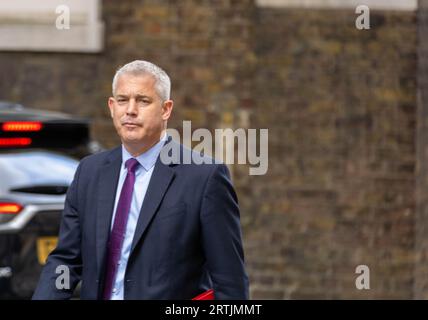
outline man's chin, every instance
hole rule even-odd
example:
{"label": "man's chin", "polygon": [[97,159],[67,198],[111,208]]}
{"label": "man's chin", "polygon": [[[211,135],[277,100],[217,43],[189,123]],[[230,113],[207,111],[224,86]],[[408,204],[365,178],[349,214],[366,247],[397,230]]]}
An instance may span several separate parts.
{"label": "man's chin", "polygon": [[144,145],[145,143],[145,139],[141,138],[133,137],[126,137],[121,139],[124,144],[133,145]]}
{"label": "man's chin", "polygon": [[132,129],[126,129],[122,130],[120,135],[123,141],[126,141],[132,143],[138,143],[138,141],[142,141],[147,140],[146,135],[136,128]]}

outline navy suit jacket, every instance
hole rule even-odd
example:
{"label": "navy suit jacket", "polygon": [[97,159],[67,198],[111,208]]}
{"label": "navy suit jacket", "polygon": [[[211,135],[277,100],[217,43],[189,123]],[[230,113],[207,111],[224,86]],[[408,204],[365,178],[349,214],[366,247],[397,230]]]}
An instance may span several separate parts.
{"label": "navy suit jacket", "polygon": [[[231,182],[227,167],[223,164],[183,164],[183,154],[199,156],[170,139],[163,146],[180,152],[180,161],[166,165],[158,157],[139,216],[125,275],[124,299],[189,299],[209,289],[214,289],[216,299],[248,299],[248,279],[244,266],[244,256],[241,237],[240,217],[237,198]],[[74,179],[67,193],[60,229],[58,244],[49,256],[32,299],[69,299],[77,285],[81,279],[81,299],[101,299],[102,295],[106,260],[106,251],[122,157],[121,146],[117,148],[84,158],[77,168]],[[70,289],[58,289],[56,283],[59,276],[66,274],[61,272],[61,265],[69,267]]]}

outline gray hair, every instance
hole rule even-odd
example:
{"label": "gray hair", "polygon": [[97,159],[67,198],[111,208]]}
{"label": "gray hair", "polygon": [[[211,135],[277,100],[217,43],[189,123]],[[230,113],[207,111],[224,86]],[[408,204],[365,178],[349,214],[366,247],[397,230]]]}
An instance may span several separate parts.
{"label": "gray hair", "polygon": [[142,60],[135,60],[119,68],[116,72],[113,79],[112,86],[112,92],[114,96],[116,89],[118,80],[121,75],[126,74],[139,75],[148,74],[154,77],[155,81],[155,88],[160,98],[165,101],[170,99],[171,86],[171,82],[169,77],[165,71],[156,65],[150,62]]}

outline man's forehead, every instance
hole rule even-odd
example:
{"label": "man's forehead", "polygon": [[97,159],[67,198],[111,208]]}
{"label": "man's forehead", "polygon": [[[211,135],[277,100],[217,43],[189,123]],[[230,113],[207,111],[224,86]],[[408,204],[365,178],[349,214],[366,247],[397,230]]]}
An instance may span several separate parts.
{"label": "man's forehead", "polygon": [[153,79],[147,77],[137,76],[131,76],[123,75],[118,80],[116,91],[116,95],[125,94],[153,95],[155,90],[155,83]]}

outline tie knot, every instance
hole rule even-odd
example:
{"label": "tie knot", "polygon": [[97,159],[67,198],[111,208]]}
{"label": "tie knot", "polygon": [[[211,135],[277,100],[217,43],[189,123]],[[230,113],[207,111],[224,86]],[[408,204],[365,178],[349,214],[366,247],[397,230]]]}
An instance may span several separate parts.
{"label": "tie knot", "polygon": [[135,171],[139,163],[135,158],[130,158],[125,162],[125,166],[129,172],[135,173]]}

